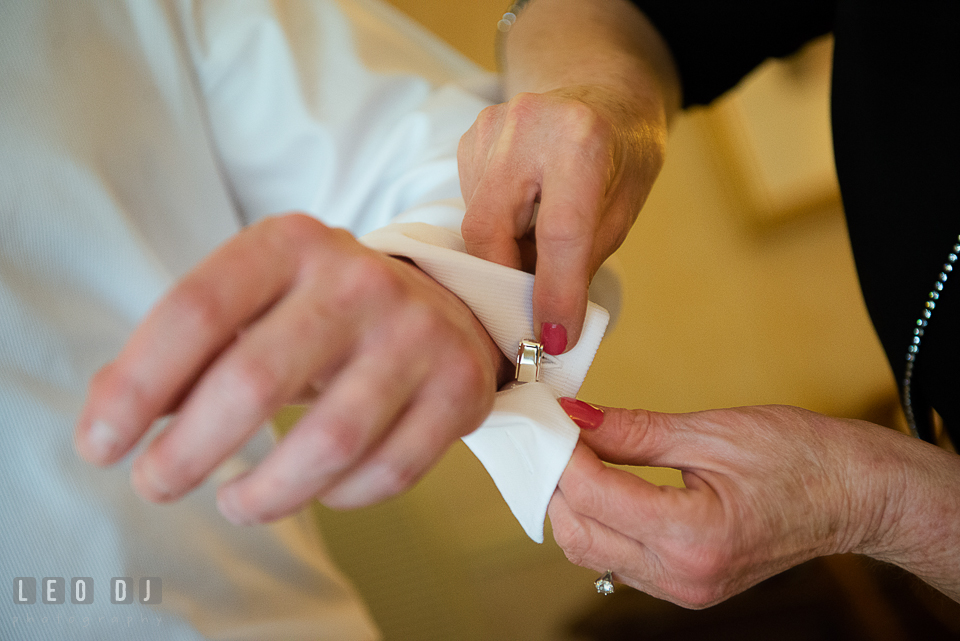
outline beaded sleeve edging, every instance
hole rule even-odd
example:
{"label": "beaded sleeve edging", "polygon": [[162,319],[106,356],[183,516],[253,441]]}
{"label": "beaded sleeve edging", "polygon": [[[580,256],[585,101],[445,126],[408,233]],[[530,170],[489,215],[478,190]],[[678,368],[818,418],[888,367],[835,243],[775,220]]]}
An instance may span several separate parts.
{"label": "beaded sleeve edging", "polygon": [[947,261],[940,272],[932,290],[928,293],[928,297],[921,315],[916,322],[911,343],[906,353],[906,366],[902,386],[902,402],[905,415],[911,434],[915,437],[919,437],[911,397],[911,386],[914,366],[926,328],[950,274],[951,273],[960,253],[960,236],[958,236],[957,242],[953,247]]}

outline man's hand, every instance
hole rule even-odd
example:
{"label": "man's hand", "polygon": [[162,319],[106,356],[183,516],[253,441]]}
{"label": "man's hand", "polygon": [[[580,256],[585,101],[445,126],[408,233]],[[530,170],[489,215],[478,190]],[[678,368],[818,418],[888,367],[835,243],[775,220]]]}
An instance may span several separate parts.
{"label": "man's hand", "polygon": [[[905,567],[955,599],[960,598],[960,458],[899,433],[864,422],[832,418],[791,407],[769,406],[672,415],[608,408],[597,431],[582,431],[582,438],[552,500],[549,511],[555,538],[572,562],[601,571],[614,570],[616,580],[691,609],[710,606],[736,594],[766,578],[816,556],[847,552],[863,553]],[[600,459],[616,463],[680,468],[686,489],[654,486],[625,471],[604,466]]]}
{"label": "man's hand", "polygon": [[464,303],[412,265],[365,248],[346,231],[329,228],[311,217],[295,214],[268,219],[240,232],[178,283],[139,326],[118,358],[94,376],[77,429],[77,449],[88,461],[100,465],[113,463],[128,453],[156,419],[172,413],[172,421],[133,464],[132,481],[139,494],[152,501],[175,501],[200,483],[285,404],[313,398],[312,407],[274,451],[251,472],[219,488],[219,509],[234,523],[257,523],[289,515],[314,496],[337,508],[369,504],[406,489],[427,470],[453,440],[476,429],[490,409],[504,358]]}
{"label": "man's hand", "polygon": [[[577,343],[585,314],[589,284],[600,265],[621,245],[635,220],[660,169],[666,137],[665,122],[661,126],[641,120],[642,106],[600,86],[562,88],[546,93],[520,93],[508,102],[486,108],[461,140],[458,155],[462,192],[468,207],[461,228],[468,252],[484,259],[536,273],[533,298],[534,324],[548,353],[557,355]],[[540,205],[534,222],[535,204]]]}

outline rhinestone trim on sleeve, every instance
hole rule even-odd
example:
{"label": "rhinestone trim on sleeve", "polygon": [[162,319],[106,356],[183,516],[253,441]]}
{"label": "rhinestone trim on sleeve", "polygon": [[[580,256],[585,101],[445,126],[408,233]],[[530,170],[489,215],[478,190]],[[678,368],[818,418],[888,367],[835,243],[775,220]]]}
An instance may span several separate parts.
{"label": "rhinestone trim on sleeve", "polygon": [[924,334],[937,303],[960,252],[960,235],[954,246],[935,283],[933,288],[929,293],[922,313],[916,322],[916,326],[913,331],[913,337],[906,354],[906,365],[902,387],[902,402],[904,411],[911,434],[915,437],[919,437],[911,399],[911,386],[914,366]]}

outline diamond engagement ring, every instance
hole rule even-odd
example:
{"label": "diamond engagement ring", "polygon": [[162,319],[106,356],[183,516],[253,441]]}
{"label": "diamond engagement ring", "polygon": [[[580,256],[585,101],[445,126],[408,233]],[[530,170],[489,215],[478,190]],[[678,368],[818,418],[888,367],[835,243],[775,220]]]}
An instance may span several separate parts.
{"label": "diamond engagement ring", "polygon": [[604,575],[598,578],[595,582],[595,586],[599,594],[606,596],[614,593],[614,584],[612,578],[612,571],[608,570]]}

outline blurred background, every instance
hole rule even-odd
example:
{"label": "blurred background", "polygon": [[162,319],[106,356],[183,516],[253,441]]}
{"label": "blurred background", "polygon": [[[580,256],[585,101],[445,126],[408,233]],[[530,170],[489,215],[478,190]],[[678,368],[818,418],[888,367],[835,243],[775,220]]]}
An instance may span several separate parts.
{"label": "blurred background", "polygon": [[[666,166],[635,227],[614,260],[623,280],[623,306],[619,321],[603,343],[579,398],[597,404],[675,412],[776,402],[896,426],[902,421],[891,374],[860,297],[834,174],[828,117],[831,41],[824,38],[786,61],[769,62],[720,103],[681,115],[672,131]],[[569,565],[548,531],[543,546],[528,540],[482,467],[460,442],[412,492],[373,508],[343,514],[317,507],[331,553],[357,584],[389,641],[635,639],[713,637],[737,639],[901,639],[960,638],[960,624],[948,614],[915,611],[903,601],[930,602],[909,577],[878,570],[853,558],[837,557],[777,577],[724,606],[701,612],[683,611],[623,587],[612,597],[599,597],[592,584],[598,573]],[[485,68],[494,70],[496,24],[510,0],[392,0],[394,5]],[[678,483],[678,474],[665,470],[637,471],[659,483]]]}

